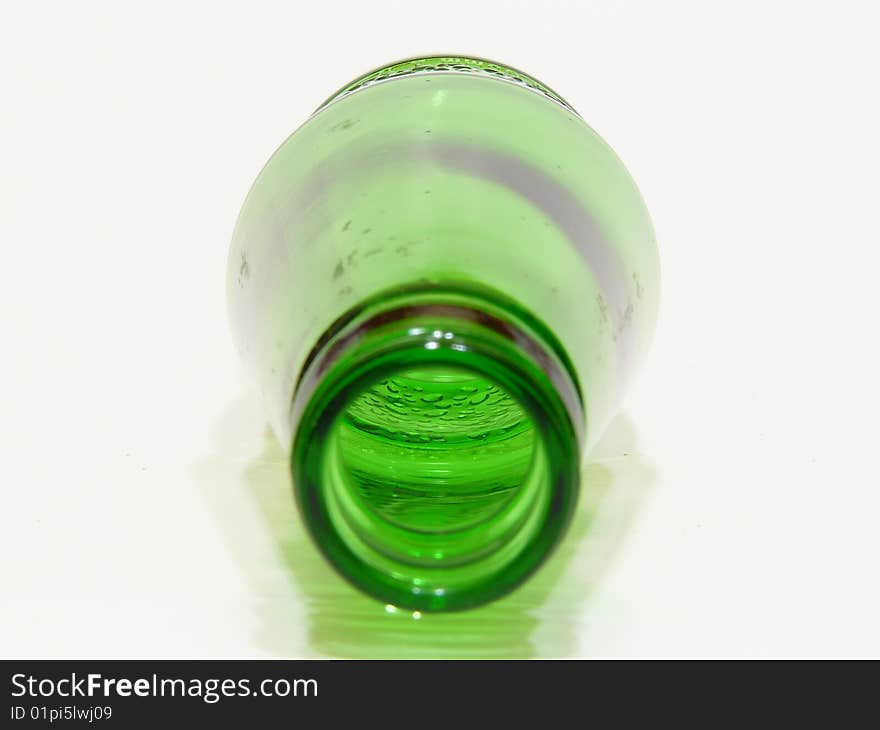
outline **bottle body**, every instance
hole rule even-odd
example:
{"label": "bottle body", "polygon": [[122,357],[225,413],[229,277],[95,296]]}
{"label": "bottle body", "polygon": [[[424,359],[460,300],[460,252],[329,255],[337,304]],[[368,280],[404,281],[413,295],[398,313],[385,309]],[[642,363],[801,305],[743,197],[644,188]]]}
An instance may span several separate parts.
{"label": "bottle body", "polygon": [[650,221],[635,185],[616,156],[559,96],[526,75],[482,60],[445,58],[408,61],[359,79],[330,100],[278,149],[255,182],[240,215],[230,252],[228,286],[232,330],[242,357],[260,383],[275,432],[291,449],[295,490],[307,524],[330,561],[357,585],[389,603],[424,610],[464,608],[490,599],[515,586],[542,561],[563,532],[578,494],[580,460],[610,419],[650,340],[657,309],[658,262]]}

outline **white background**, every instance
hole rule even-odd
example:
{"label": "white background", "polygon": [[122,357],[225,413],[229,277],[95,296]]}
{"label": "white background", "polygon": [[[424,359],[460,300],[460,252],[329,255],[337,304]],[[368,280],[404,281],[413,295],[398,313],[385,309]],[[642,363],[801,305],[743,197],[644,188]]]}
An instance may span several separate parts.
{"label": "white background", "polygon": [[[0,243],[2,247],[0,398],[0,656],[880,656],[880,223],[880,62],[877,5],[871,2],[396,2],[379,3],[4,3],[0,25]],[[477,54],[519,66],[557,88],[620,154],[646,197],[656,225],[664,276],[661,319],[654,350],[638,384],[591,461],[579,518],[565,546],[534,581],[502,602],[469,613],[420,618],[391,613],[345,586],[315,554],[295,516],[282,449],[268,435],[255,392],[242,376],[227,332],[224,296],[225,251],[245,192],[271,151],[334,89],[365,70],[402,57],[437,52]]]}

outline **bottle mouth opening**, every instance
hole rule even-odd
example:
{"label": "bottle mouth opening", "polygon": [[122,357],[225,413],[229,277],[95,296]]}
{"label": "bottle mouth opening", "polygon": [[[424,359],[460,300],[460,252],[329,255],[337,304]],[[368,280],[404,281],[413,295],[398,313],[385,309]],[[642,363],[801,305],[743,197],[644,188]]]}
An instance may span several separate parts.
{"label": "bottle mouth opening", "polygon": [[396,318],[385,312],[365,331],[362,323],[326,343],[324,355],[316,357],[295,400],[301,409],[292,456],[295,491],[305,522],[321,550],[346,579],[390,605],[416,610],[455,610],[490,601],[515,587],[541,563],[555,545],[569,521],[578,485],[579,447],[568,406],[546,368],[551,359],[539,364],[504,333],[468,318],[456,307],[407,308]]}
{"label": "bottle mouth opening", "polygon": [[441,558],[440,553],[454,552],[454,544],[441,550],[439,536],[444,535],[451,544],[460,534],[498,519],[530,483],[529,476],[535,465],[536,426],[531,415],[509,393],[476,371],[441,365],[427,365],[420,368],[406,368],[376,382],[354,395],[343,409],[330,434],[337,464],[334,475],[340,498],[354,514],[350,520],[378,530],[393,529],[407,533],[415,544],[422,535],[425,549],[399,557],[420,562]]}

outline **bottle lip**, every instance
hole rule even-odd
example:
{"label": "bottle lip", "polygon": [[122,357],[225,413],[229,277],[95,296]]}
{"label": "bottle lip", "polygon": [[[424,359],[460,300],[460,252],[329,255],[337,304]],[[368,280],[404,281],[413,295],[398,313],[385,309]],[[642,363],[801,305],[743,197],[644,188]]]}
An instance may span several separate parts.
{"label": "bottle lip", "polygon": [[[391,605],[418,611],[460,610],[493,600],[522,583],[553,550],[571,519],[579,486],[580,448],[583,441],[583,410],[578,392],[563,363],[524,326],[471,305],[461,295],[431,291],[418,296],[409,291],[403,302],[383,296],[384,306],[367,307],[323,341],[310,357],[299,381],[290,412],[294,436],[291,463],[296,498],[307,527],[321,551],[342,576],[357,587]],[[369,386],[403,369],[426,364],[458,367],[478,373],[508,391],[532,417],[545,466],[546,498],[540,512],[532,516],[534,534],[511,559],[481,580],[465,585],[440,586],[427,591],[366,563],[337,530],[327,492],[325,464],[332,456],[329,435],[348,404]]]}
{"label": "bottle lip", "polygon": [[[473,288],[417,285],[383,292],[352,308],[333,322],[309,352],[300,371],[291,405],[290,422],[294,431],[305,407],[320,382],[346,352],[358,347],[376,331],[410,321],[441,319],[456,320],[459,324],[487,330],[526,354],[555,387],[580,442],[584,437],[584,410],[580,388],[567,355],[548,329],[535,319],[524,320],[521,312],[510,311],[514,303],[503,301],[500,295]],[[430,350],[445,348],[460,352],[469,344],[434,337],[434,331],[410,327],[390,345],[395,349],[424,348]],[[487,298],[504,302],[499,306],[489,305]]]}

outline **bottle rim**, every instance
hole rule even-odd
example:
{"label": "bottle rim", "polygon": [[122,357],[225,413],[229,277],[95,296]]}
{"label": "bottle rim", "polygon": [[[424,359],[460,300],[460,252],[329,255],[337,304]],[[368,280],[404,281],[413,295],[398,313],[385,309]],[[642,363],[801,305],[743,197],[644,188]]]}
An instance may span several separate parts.
{"label": "bottle rim", "polygon": [[[476,306],[460,293],[429,291],[419,295],[409,291],[404,298],[385,295],[380,300],[384,304],[365,308],[325,340],[303,370],[291,410],[294,441],[290,459],[295,496],[308,531],[327,559],[348,582],[389,605],[416,611],[444,611],[464,609],[496,599],[522,583],[547,558],[561,538],[573,514],[580,480],[580,451],[583,411],[577,390],[562,363],[528,326],[498,315],[487,305]],[[350,403],[374,384],[412,366],[453,366],[482,376],[509,393],[529,415],[535,425],[535,449],[528,476],[509,508],[510,517],[489,525],[481,537],[475,528],[466,538],[483,541],[471,552],[464,551],[453,560],[448,553],[437,563],[411,558],[417,536],[389,530],[366,534],[355,529],[362,516],[345,512],[350,487],[339,472],[334,431]]]}

